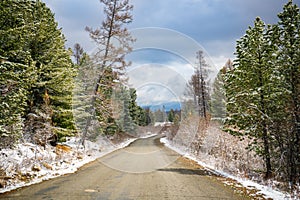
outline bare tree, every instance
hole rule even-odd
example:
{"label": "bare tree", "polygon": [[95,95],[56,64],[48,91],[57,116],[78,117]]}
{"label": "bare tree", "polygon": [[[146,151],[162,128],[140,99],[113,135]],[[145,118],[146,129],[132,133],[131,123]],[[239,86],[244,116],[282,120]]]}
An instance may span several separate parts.
{"label": "bare tree", "polygon": [[[106,17],[102,23],[101,27],[97,29],[93,29],[87,26],[86,29],[89,33],[91,38],[96,42],[98,46],[98,50],[93,59],[96,65],[100,67],[95,86],[93,92],[93,96],[91,102],[92,106],[91,109],[92,117],[96,112],[96,104],[97,98],[101,102],[105,96],[99,90],[100,87],[109,87],[108,91],[112,88],[114,83],[117,83],[125,79],[125,68],[131,64],[125,61],[125,55],[129,53],[132,49],[130,45],[135,41],[127,29],[123,26],[132,22],[132,17],[131,13],[133,6],[129,4],[129,0],[100,0],[100,2],[104,4],[104,12]],[[86,125],[83,131],[82,140],[82,144],[84,144],[88,129],[91,124],[92,118],[88,117]],[[97,111],[104,112],[109,112],[108,109],[102,108]],[[110,81],[109,85],[107,80],[111,80]]]}
{"label": "bare tree", "polygon": [[79,43],[76,43],[74,46],[74,51],[73,55],[75,59],[76,64],[79,65],[80,63],[80,61],[83,55],[84,51],[82,47],[81,47]]}
{"label": "bare tree", "polygon": [[208,65],[205,60],[204,58],[203,51],[199,50],[196,54],[197,61],[197,65],[195,66],[194,73],[191,78],[191,79],[188,84],[189,93],[193,95],[195,106],[199,116],[207,119],[208,118],[209,106],[208,102],[209,100],[209,93],[207,81],[208,75],[207,68],[208,70]]}

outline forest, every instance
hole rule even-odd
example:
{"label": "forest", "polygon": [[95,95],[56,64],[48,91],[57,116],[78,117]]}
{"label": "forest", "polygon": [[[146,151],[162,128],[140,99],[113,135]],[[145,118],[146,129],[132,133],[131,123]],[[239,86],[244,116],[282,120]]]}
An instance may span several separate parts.
{"label": "forest", "polygon": [[278,24],[266,24],[258,16],[254,21],[254,23],[237,42],[234,61],[228,60],[211,85],[208,74],[210,66],[206,62],[202,51],[195,53],[198,61],[187,88],[191,100],[183,103],[182,120],[179,129],[169,135],[169,139],[173,140],[173,144],[187,147],[198,156],[204,160],[214,160],[212,165],[221,165],[220,168],[231,173],[243,174],[252,178],[263,175],[263,180],[269,181],[274,180],[281,182],[281,186],[292,191],[299,190],[300,170],[300,105],[300,84],[299,80],[300,74],[300,45],[300,39],[299,35],[300,19],[299,7],[290,0],[283,8],[282,12],[278,14]]}

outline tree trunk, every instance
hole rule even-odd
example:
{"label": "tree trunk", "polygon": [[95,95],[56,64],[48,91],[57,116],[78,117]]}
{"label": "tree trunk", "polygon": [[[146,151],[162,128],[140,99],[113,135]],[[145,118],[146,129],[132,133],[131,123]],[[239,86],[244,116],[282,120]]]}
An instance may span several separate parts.
{"label": "tree trunk", "polygon": [[[95,88],[93,92],[94,94],[91,101],[92,116],[89,116],[87,120],[86,126],[85,126],[81,142],[84,147],[85,140],[87,135],[88,129],[91,124],[92,117],[94,116],[95,112],[95,104],[97,96],[97,94],[102,77],[102,74],[100,73],[97,80]],[[101,65],[101,69],[103,70],[103,74],[105,74],[106,60],[106,59],[108,55],[110,42],[112,35],[113,28],[115,15],[116,11],[116,4],[117,0],[114,0],[114,6],[111,18],[108,35],[107,40],[105,47],[105,51],[103,61]]]}

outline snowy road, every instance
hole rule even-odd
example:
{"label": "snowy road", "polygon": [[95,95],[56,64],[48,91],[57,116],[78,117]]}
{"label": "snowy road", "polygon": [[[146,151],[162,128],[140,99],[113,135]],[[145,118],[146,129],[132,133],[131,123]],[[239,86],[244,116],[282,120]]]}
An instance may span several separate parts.
{"label": "snowy road", "polygon": [[74,200],[79,199],[142,199],[187,199],[191,200],[212,199],[244,199],[234,194],[233,189],[224,186],[211,174],[200,166],[165,147],[159,141],[159,136],[150,138],[137,140],[129,146],[123,149],[116,151],[101,158],[81,168],[78,172],[30,186],[4,195],[0,195],[0,199],[70,199]]}

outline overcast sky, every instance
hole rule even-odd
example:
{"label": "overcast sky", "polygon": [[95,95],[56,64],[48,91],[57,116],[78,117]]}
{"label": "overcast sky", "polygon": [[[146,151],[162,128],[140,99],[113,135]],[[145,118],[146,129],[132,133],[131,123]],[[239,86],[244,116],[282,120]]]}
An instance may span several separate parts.
{"label": "overcast sky", "polygon": [[[162,58],[156,53],[152,51],[145,52],[136,52],[130,56],[135,61],[134,65],[141,64],[158,63],[161,67],[166,66],[170,69],[176,65],[185,65],[189,63],[189,56],[182,56],[183,52],[174,51],[172,44],[176,43],[178,36],[187,40],[178,44],[180,45],[195,46],[196,42],[205,52],[210,64],[215,68],[219,68],[223,66],[228,58],[234,59],[235,43],[245,32],[248,27],[253,25],[253,22],[257,16],[261,17],[265,23],[270,24],[278,22],[277,14],[282,11],[282,7],[289,0],[130,0],[134,7],[133,14],[133,21],[129,28],[135,30],[139,28],[149,27],[166,28],[172,37],[159,38],[162,34],[155,35],[153,48],[173,52],[173,55],[167,57],[169,60]],[[43,0],[51,9],[55,13],[55,17],[59,24],[67,40],[67,47],[72,47],[76,43],[81,44],[87,52],[92,51],[95,46],[91,41],[86,31],[84,30],[86,26],[95,28],[99,27],[103,18],[103,8],[98,0]],[[175,71],[186,79],[192,71],[188,66]],[[161,48],[160,43],[169,42],[167,47]],[[137,57],[141,59],[147,57],[148,61],[142,61],[137,59]],[[294,3],[300,4],[300,0],[294,0]],[[139,39],[144,39],[145,31]],[[182,59],[187,59],[188,61],[182,63]],[[173,60],[174,54],[178,57]],[[191,56],[195,56],[194,51]],[[167,77],[167,79],[172,79],[172,77]],[[137,77],[137,74],[132,75]]]}

